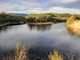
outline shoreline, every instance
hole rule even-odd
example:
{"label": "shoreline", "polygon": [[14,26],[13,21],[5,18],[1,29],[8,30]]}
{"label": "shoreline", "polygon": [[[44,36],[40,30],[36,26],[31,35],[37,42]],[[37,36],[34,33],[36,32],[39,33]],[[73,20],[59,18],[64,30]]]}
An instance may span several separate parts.
{"label": "shoreline", "polygon": [[32,23],[26,22],[28,23],[21,22],[17,23],[19,22],[15,22],[11,23],[6,23],[0,24],[0,27],[8,26],[15,25],[27,24],[34,25],[47,25],[54,24],[54,22],[40,22]]}
{"label": "shoreline", "polygon": [[0,24],[0,27],[9,26],[13,25],[17,25],[24,24],[24,22],[18,22],[20,23],[14,22],[12,23],[6,23]]}
{"label": "shoreline", "polygon": [[33,23],[28,23],[26,24],[35,25],[47,25],[54,24],[54,22],[35,22]]}

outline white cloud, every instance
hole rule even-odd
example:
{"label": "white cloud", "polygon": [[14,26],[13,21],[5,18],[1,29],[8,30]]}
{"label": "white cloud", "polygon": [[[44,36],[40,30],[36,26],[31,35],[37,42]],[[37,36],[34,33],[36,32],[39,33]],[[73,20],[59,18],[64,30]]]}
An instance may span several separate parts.
{"label": "white cloud", "polygon": [[79,0],[61,0],[62,3],[70,3],[78,1]]}
{"label": "white cloud", "polygon": [[36,8],[27,10],[21,11],[5,11],[9,13],[14,13],[12,12],[17,13],[23,13],[28,14],[32,14],[37,13],[35,14],[44,13],[67,13],[76,14],[80,14],[80,9],[67,8],[57,7],[52,7],[46,10],[41,9],[43,8]]}
{"label": "white cloud", "polygon": [[57,7],[52,7],[48,9],[49,12],[62,13],[69,13],[76,14],[80,14],[80,9],[69,8]]}
{"label": "white cloud", "polygon": [[[0,2],[0,11],[12,12],[13,13],[13,12],[16,12],[16,13],[46,13],[46,12],[55,12],[55,13],[80,13],[80,9],[79,9],[80,8],[79,5],[80,5],[80,3],[78,1],[80,0],[2,0],[3,2]],[[10,1],[6,3],[6,1]],[[42,1],[41,3],[40,1]],[[43,1],[45,1],[44,3]],[[78,4],[76,2],[78,2]],[[74,3],[74,4],[71,3]],[[0,0],[1,1],[1,0]],[[75,5],[74,5],[75,4]]]}

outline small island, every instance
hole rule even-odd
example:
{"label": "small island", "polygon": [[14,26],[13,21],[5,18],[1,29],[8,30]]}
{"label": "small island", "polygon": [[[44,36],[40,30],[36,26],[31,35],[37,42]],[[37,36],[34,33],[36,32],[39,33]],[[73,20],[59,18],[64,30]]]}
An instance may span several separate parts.
{"label": "small island", "polygon": [[33,23],[28,23],[26,24],[35,25],[50,25],[55,23],[53,22],[35,22]]}

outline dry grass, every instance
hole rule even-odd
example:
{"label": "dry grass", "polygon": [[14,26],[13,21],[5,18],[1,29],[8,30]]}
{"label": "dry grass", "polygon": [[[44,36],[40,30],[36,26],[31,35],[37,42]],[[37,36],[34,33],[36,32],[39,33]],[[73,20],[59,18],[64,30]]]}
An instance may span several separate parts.
{"label": "dry grass", "polygon": [[16,48],[17,48],[15,55],[15,59],[13,60],[28,60],[27,51],[25,47],[25,45],[22,45],[18,44]]}
{"label": "dry grass", "polygon": [[49,58],[49,60],[63,60],[62,56],[55,50],[53,55],[53,53],[50,53]]}
{"label": "dry grass", "polygon": [[[3,58],[3,60],[29,60],[28,57],[28,49],[24,46],[26,45],[18,44],[17,44],[15,53],[10,55]],[[66,60],[80,60],[80,55],[78,58],[78,55],[76,59],[75,58],[75,56],[73,52],[72,51],[70,52],[66,52],[63,54],[59,54],[58,51],[55,50],[54,53],[50,53],[50,55],[48,55],[49,60],[64,60],[65,59]],[[42,60],[44,60],[43,57]],[[40,59],[41,59],[41,58],[40,57]],[[36,59],[35,58],[35,60],[36,60]],[[47,60],[48,60],[48,59],[47,58]]]}
{"label": "dry grass", "polygon": [[28,49],[24,46],[26,45],[18,44],[17,43],[15,54],[14,55],[12,54],[8,56],[3,58],[3,60],[28,60],[28,54],[27,56],[28,52]]}

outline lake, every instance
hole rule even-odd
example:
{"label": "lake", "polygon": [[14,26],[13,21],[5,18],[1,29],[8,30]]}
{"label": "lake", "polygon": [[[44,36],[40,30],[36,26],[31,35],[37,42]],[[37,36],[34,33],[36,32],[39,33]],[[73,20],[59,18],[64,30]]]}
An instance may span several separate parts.
{"label": "lake", "polygon": [[20,25],[9,26],[3,27],[0,28],[0,48],[1,46],[0,50],[1,52],[0,53],[3,54],[3,52],[8,50],[11,49],[15,48],[16,44],[20,42],[22,42],[22,43],[27,45],[27,47],[28,45],[30,49],[30,53],[34,56],[38,56],[43,55],[40,57],[44,57],[45,58],[44,54],[45,56],[47,53],[43,51],[48,51],[48,53],[54,49],[65,50],[65,51],[68,50],[66,51],[70,50],[73,51],[71,50],[78,52],[80,52],[80,36],[76,34],[73,34],[71,30],[67,28],[66,29],[66,24],[64,23],[57,23],[59,24],[47,25],[37,25],[39,26],[34,25],[30,25],[26,24]]}

